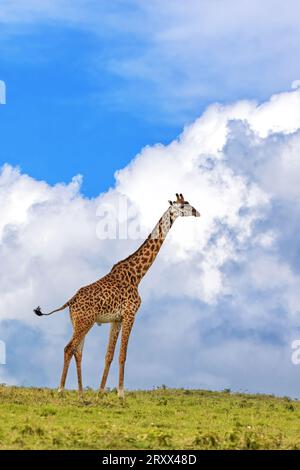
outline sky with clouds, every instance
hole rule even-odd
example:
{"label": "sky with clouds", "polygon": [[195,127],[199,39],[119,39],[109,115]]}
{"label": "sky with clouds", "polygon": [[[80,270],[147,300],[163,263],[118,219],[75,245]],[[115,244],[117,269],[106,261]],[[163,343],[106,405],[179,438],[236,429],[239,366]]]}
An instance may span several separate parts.
{"label": "sky with clouds", "polygon": [[[7,85],[7,103],[0,106],[0,254],[2,273],[0,280],[0,339],[7,344],[7,365],[0,365],[0,382],[56,387],[61,371],[64,347],[72,333],[67,311],[40,320],[32,314],[32,308],[40,303],[46,311],[62,304],[81,286],[97,279],[138,246],[160,217],[174,193],[180,191],[203,214],[200,219],[177,220],[156,261],[141,284],[142,303],[129,344],[125,384],[130,388],[148,388],[161,385],[270,393],[300,397],[300,366],[292,363],[292,342],[300,338],[300,256],[299,243],[300,143],[300,66],[297,57],[300,44],[299,24],[300,8],[296,1],[241,2],[231,0],[159,2],[155,0],[77,1],[3,0],[0,12],[0,77]],[[107,324],[91,330],[84,349],[83,372],[85,386],[98,387],[109,333]],[[116,386],[118,360],[114,361],[108,385]],[[113,235],[109,239],[102,234],[108,213]],[[76,387],[75,367],[71,368],[67,386]]]}

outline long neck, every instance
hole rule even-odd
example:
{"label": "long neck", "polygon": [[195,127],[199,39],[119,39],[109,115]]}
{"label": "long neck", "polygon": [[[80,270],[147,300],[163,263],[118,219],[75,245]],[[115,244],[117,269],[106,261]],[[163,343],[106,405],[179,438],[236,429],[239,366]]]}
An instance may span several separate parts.
{"label": "long neck", "polygon": [[139,248],[130,256],[113,267],[113,271],[118,266],[126,264],[126,267],[134,277],[138,284],[153,263],[166,237],[176,218],[173,214],[172,216],[170,207],[163,215],[147,238]]}

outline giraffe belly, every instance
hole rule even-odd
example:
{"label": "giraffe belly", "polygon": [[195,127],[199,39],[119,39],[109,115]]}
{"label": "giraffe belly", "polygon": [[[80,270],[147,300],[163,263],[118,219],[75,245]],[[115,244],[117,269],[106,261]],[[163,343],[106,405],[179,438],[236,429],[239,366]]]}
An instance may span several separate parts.
{"label": "giraffe belly", "polygon": [[96,319],[96,323],[99,325],[101,325],[103,323],[109,323],[115,321],[121,321],[122,319],[122,311],[120,310],[114,310],[116,311],[111,311],[101,312],[97,315]]}

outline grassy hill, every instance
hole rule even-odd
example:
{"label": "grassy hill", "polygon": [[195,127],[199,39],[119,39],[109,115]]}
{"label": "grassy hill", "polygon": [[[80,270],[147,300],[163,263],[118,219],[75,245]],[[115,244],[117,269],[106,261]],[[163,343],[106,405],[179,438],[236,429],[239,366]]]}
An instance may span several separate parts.
{"label": "grassy hill", "polygon": [[180,390],[160,388],[152,391],[137,391],[127,392],[126,401],[122,406],[114,390],[99,398],[94,391],[86,391],[83,400],[79,401],[76,392],[71,391],[60,397],[55,390],[0,386],[0,449],[300,449],[300,402],[284,398],[276,398],[272,396],[235,394],[228,392],[213,392],[198,390]]}

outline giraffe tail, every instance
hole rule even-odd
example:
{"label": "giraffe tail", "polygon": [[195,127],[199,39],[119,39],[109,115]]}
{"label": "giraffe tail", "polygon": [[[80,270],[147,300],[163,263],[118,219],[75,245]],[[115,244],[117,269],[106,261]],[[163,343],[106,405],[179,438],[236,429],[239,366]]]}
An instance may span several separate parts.
{"label": "giraffe tail", "polygon": [[64,305],[59,308],[52,311],[48,313],[44,313],[42,312],[40,307],[39,306],[35,309],[33,310],[36,315],[41,316],[45,316],[50,315],[56,312],[63,310],[68,306],[69,306],[69,301],[67,301]]}

